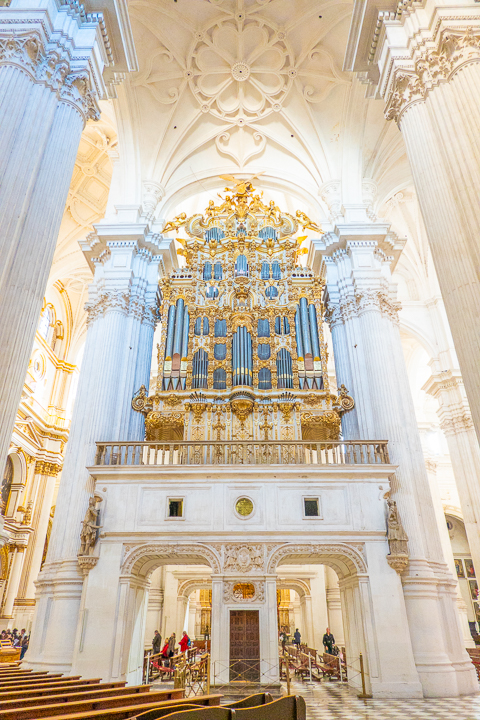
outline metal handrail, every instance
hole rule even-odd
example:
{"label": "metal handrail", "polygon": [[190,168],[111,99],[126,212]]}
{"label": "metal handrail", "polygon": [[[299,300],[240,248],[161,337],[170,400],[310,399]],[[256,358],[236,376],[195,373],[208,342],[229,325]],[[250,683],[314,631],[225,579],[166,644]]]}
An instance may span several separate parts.
{"label": "metal handrail", "polygon": [[94,465],[99,466],[129,466],[160,465],[164,466],[191,465],[243,465],[247,464],[312,465],[370,465],[390,463],[387,441],[327,441],[323,442],[297,441],[226,440],[222,441],[181,441],[168,442],[96,442],[97,450]]}

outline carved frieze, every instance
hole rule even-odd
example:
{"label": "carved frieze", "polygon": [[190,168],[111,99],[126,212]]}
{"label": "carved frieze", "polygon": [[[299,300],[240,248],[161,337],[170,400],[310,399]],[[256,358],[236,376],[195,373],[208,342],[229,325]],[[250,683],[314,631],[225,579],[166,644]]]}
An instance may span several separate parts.
{"label": "carved frieze", "polygon": [[264,549],[263,545],[257,544],[228,544],[224,546],[223,563],[224,572],[233,572],[246,573],[262,571],[264,567]]}

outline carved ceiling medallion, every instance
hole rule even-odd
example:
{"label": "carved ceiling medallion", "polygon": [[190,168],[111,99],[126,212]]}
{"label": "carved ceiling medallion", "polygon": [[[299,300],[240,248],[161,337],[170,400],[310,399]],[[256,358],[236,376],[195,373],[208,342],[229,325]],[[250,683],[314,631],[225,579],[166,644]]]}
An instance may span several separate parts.
{"label": "carved ceiling medallion", "polygon": [[274,111],[279,111],[293,81],[294,60],[285,42],[285,35],[276,31],[265,19],[245,19],[236,17],[218,23],[196,36],[197,41],[186,73],[192,91],[204,112],[209,112],[222,119],[235,120],[240,126],[249,120],[264,117]]}

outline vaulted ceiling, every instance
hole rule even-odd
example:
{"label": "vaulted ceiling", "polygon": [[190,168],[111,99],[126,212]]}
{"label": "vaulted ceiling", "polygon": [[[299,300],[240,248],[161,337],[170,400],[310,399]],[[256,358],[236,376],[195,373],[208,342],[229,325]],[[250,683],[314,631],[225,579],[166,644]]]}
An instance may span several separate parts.
{"label": "vaulted ceiling", "polygon": [[341,181],[343,201],[362,202],[361,181],[365,176],[381,184],[390,168],[398,175],[398,161],[405,157],[400,132],[382,119],[382,103],[365,101],[365,87],[342,69],[353,4],[352,0],[129,0],[129,10],[140,71],[128,77],[117,93],[116,112],[119,126],[120,152],[124,165],[122,192],[125,205],[138,201],[142,182],[155,181],[173,202],[211,186],[208,181],[223,172],[263,171],[265,184],[308,197],[318,213],[327,218],[329,206],[322,197],[326,182]]}

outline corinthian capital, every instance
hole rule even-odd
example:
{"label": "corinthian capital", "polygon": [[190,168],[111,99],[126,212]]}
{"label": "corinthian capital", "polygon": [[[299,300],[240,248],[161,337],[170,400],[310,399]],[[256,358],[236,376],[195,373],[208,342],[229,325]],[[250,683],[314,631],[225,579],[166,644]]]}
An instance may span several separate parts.
{"label": "corinthian capital", "polygon": [[100,110],[97,103],[95,92],[92,91],[89,73],[84,70],[76,72],[73,72],[66,76],[63,86],[60,92],[60,97],[63,102],[70,104],[81,114],[85,122],[90,119],[93,120],[99,120],[100,116]]}
{"label": "corinthian capital", "polygon": [[115,311],[125,315],[127,315],[129,310],[129,293],[120,291],[111,291],[100,295],[96,300],[85,304],[85,309],[87,313],[87,326],[89,326],[99,318],[104,316],[107,311]]}
{"label": "corinthian capital", "polygon": [[35,77],[37,69],[43,58],[43,46],[39,34],[35,32],[17,33],[8,32],[10,33],[0,35],[0,65],[10,64],[21,68],[29,72],[33,79]]}
{"label": "corinthian capital", "polygon": [[423,48],[419,51],[419,55],[414,64],[414,69],[406,69],[398,68],[394,73],[389,92],[384,116],[389,120],[399,121],[403,113],[414,103],[424,101],[430,91],[443,82],[449,81],[459,68],[469,63],[480,61],[480,29],[466,28],[445,29],[440,35],[435,47]]}

